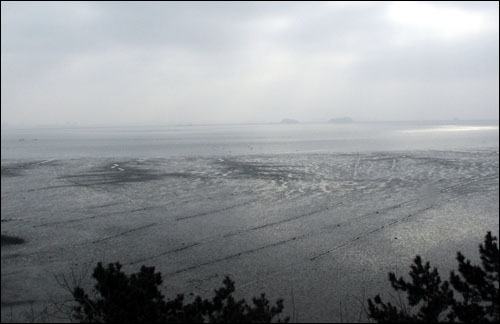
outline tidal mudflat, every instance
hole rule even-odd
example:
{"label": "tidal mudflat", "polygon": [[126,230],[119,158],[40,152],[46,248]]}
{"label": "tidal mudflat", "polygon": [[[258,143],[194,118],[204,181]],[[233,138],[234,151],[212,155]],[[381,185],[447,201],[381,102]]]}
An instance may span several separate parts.
{"label": "tidal mudflat", "polygon": [[[75,270],[92,269],[97,262],[122,262],[126,271],[137,271],[141,265],[154,265],[163,275],[166,296],[172,296],[180,292],[209,295],[228,274],[236,281],[237,295],[247,298],[265,291],[269,298],[284,297],[286,314],[297,313],[300,321],[339,321],[341,308],[356,318],[360,309],[358,300],[389,291],[387,272],[407,273],[412,259],[418,253],[445,272],[455,267],[455,251],[460,250],[475,261],[478,246],[488,229],[498,236],[499,214],[499,148],[474,150],[414,150],[338,153],[259,154],[146,158],[107,158],[3,159],[1,167],[1,210],[2,234],[22,239],[22,243],[2,246],[2,321],[21,320],[24,312],[32,305],[40,307],[55,300],[64,300],[68,294],[57,283],[55,276]],[[89,272],[83,284],[92,285]]]}

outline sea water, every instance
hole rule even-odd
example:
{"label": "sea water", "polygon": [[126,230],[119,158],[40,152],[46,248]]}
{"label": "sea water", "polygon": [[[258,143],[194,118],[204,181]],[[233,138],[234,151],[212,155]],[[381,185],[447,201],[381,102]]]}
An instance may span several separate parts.
{"label": "sea water", "polygon": [[498,123],[427,123],[406,123],[299,124],[118,127],[44,128],[2,129],[1,202],[2,234],[23,238],[24,244],[2,246],[2,321],[25,320],[24,314],[33,304],[36,311],[69,297],[54,278],[79,272],[86,288],[91,290],[90,272],[97,262],[121,262],[127,272],[138,271],[141,265],[153,265],[163,274],[165,293],[170,298],[181,292],[210,297],[226,274],[236,281],[237,296],[247,298],[265,292],[270,299],[285,298],[285,314],[298,313],[298,321],[339,322],[341,308],[343,320],[357,320],[362,306],[357,302],[381,293],[388,298],[391,291],[386,272],[407,275],[412,258],[417,254],[439,267],[444,276],[456,266],[455,252],[459,250],[477,262],[477,248],[488,229],[498,235],[499,210],[498,151]]}

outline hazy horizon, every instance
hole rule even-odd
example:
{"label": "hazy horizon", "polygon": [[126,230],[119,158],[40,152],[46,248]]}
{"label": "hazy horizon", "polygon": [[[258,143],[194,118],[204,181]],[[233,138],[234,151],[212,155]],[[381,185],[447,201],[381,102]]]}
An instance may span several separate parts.
{"label": "hazy horizon", "polygon": [[[12,128],[48,128],[52,127],[59,128],[77,128],[110,127],[149,127],[196,126],[227,126],[250,125],[282,125],[281,120],[276,121],[262,122],[228,122],[196,123],[191,123],[187,122],[181,123],[155,122],[121,123],[75,123],[68,122],[64,123],[26,124],[11,124],[3,121],[1,126],[3,129]],[[368,124],[375,123],[379,124],[386,123],[420,123],[424,124],[429,123],[442,124],[451,123],[463,124],[472,123],[499,123],[499,119],[463,119],[453,118],[455,119],[439,120],[426,119],[420,120],[354,120],[353,123],[362,124]],[[327,120],[323,121],[304,121],[298,120],[298,125],[321,124],[327,124],[338,125]]]}
{"label": "hazy horizon", "polygon": [[304,122],[320,122],[347,116],[357,121],[453,120],[498,120],[499,92],[499,2],[416,2],[349,3],[343,2],[299,3],[261,3],[97,2],[2,2],[1,61],[1,125],[75,125],[216,124],[273,123],[289,117]]}
{"label": "hazy horizon", "polygon": [[250,299],[264,292],[269,300],[283,299],[283,315],[299,322],[370,322],[359,302],[377,295],[392,296],[386,273],[406,273],[416,254],[447,274],[456,267],[456,250],[473,257],[486,231],[499,236],[499,2],[127,2],[19,2],[1,1],[1,152],[2,296],[1,322],[46,321],[75,322],[70,284],[92,289],[92,265],[120,262],[125,273],[132,273],[142,266],[152,267],[163,275],[161,288],[166,300],[181,293],[189,300],[212,293],[226,275],[234,280],[238,298]]}

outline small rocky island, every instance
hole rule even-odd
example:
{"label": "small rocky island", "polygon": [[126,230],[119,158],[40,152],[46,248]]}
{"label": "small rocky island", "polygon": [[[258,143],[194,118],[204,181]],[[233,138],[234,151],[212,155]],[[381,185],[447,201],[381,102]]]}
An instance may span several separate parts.
{"label": "small rocky island", "polygon": [[353,119],[349,117],[343,117],[341,118],[333,118],[329,120],[329,123],[353,123]]}
{"label": "small rocky island", "polygon": [[281,124],[299,124],[299,121],[297,120],[285,118],[286,119],[282,119],[280,123]]}

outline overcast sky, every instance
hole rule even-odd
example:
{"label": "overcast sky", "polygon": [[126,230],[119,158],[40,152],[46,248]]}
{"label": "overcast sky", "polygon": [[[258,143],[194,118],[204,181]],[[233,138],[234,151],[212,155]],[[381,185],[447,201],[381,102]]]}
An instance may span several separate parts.
{"label": "overcast sky", "polygon": [[409,2],[405,3],[279,2],[272,3],[228,2],[108,2],[1,2],[1,120],[10,124],[55,124],[74,123],[85,124],[275,122],[285,118],[293,118],[304,122],[325,121],[331,118],[349,116],[357,120],[482,119],[499,119],[499,2]]}

